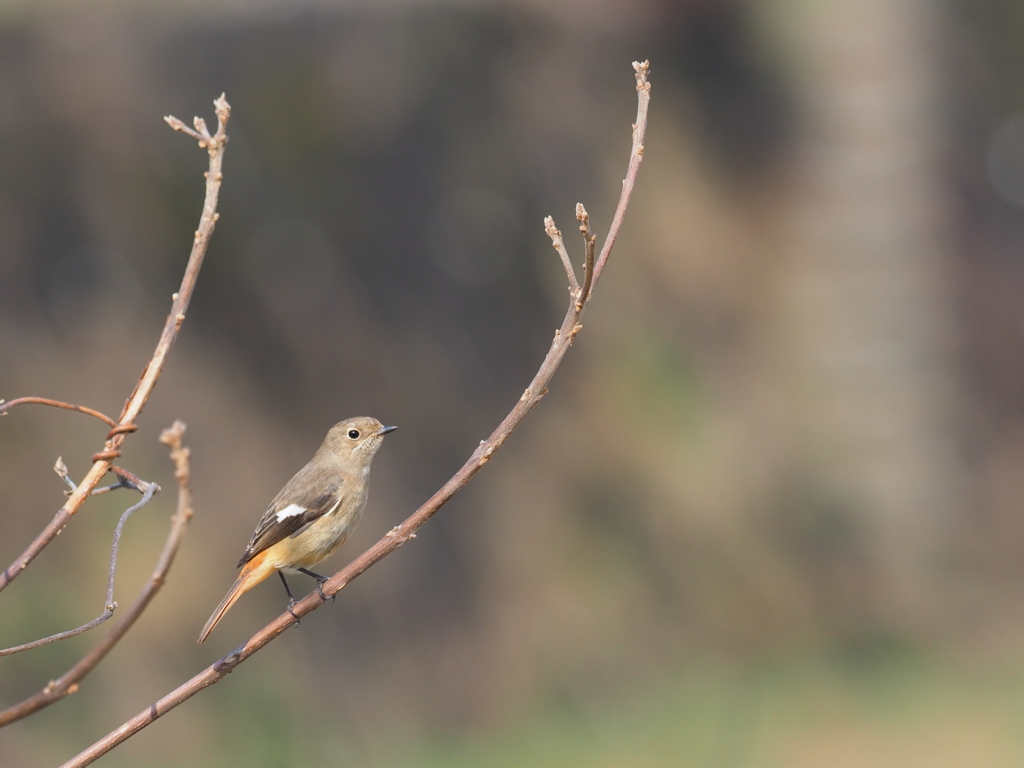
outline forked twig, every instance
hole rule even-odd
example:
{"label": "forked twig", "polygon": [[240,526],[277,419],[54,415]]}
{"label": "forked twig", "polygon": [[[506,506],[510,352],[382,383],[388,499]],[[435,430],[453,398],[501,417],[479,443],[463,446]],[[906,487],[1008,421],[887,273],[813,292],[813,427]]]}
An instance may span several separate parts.
{"label": "forked twig", "polygon": [[[60,532],[97,486],[100,480],[111,468],[113,460],[117,458],[126,435],[136,429],[135,423],[154,388],[183,323],[217,218],[216,208],[222,177],[221,170],[224,150],[227,140],[226,125],[230,115],[230,108],[223,94],[214,102],[218,123],[217,133],[210,135],[202,121],[197,119],[198,134],[189,128],[185,132],[199,137],[201,146],[209,152],[209,169],[206,175],[206,194],[199,225],[194,237],[190,256],[178,292],[173,294],[171,309],[152,357],[145,367],[132,393],[127,400],[120,416],[107,436],[103,450],[93,455],[93,465],[55,516],[17,559],[0,574],[0,591],[10,584]],[[110,423],[104,416],[81,407],[71,408],[92,414]],[[165,118],[176,130],[175,118]]]}
{"label": "forked twig", "polygon": [[179,487],[177,507],[166,542],[149,580],[136,599],[110,631],[76,664],[57,680],[52,681],[38,693],[0,712],[0,726],[4,726],[29,715],[77,691],[80,681],[97,666],[136,621],[162,586],[193,515],[191,490],[189,484],[190,476],[189,449],[181,444],[186,426],[177,420],[173,426],[162,433],[160,440],[170,447],[170,456],[175,465],[175,473]]}
{"label": "forked twig", "polygon": [[[466,462],[447,483],[410,516],[357,558],[322,584],[323,594],[329,598],[370,567],[414,537],[418,529],[465,485],[489,460],[547,391],[547,386],[581,326],[579,322],[610,253],[628,204],[642,156],[650,89],[647,79],[649,64],[635,63],[638,94],[638,113],[633,132],[633,144],[627,174],[607,239],[592,272],[590,291],[586,296],[571,295],[566,315],[539,370],[517,403],[487,439],[482,441]],[[323,599],[315,590],[293,605],[290,610],[273,620],[243,644],[181,685],[64,764],[62,768],[80,768],[91,763],[200,691],[219,681],[301,618],[323,604]],[[554,227],[549,218],[545,220],[549,237]],[[571,289],[573,281],[571,266],[568,270]],[[584,300],[577,306],[578,297]]]}
{"label": "forked twig", "polygon": [[[127,470],[116,466],[111,466],[110,471],[118,477],[118,482],[110,485],[96,488],[92,491],[91,496],[99,495],[123,488],[129,488],[144,493],[148,484]],[[53,468],[55,472],[71,489],[66,495],[73,493],[79,487],[70,479],[68,469],[62,458],[58,457]]]}

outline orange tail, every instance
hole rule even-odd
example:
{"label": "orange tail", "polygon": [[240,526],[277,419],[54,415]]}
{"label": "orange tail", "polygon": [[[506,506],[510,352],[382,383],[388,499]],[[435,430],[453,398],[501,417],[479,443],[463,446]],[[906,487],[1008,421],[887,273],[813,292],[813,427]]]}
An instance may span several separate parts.
{"label": "orange tail", "polygon": [[267,562],[266,551],[245,564],[240,574],[223,599],[204,626],[199,636],[198,642],[202,644],[227,612],[243,594],[274,573],[276,569]]}

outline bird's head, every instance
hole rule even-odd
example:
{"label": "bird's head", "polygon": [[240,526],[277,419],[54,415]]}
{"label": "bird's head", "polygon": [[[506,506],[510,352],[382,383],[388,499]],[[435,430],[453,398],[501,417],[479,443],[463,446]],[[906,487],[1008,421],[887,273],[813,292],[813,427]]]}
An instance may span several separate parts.
{"label": "bird's head", "polygon": [[330,429],[321,448],[341,458],[353,469],[362,467],[368,468],[371,460],[378,450],[385,435],[395,430],[397,426],[385,426],[373,417],[355,417],[340,422]]}

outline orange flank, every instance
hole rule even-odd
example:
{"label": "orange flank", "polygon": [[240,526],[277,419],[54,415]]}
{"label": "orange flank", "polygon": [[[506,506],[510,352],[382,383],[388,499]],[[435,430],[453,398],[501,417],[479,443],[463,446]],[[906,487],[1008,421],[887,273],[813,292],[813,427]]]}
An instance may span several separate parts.
{"label": "orange flank", "polygon": [[227,612],[243,594],[257,585],[275,572],[277,568],[269,556],[271,550],[264,550],[247,562],[243,567],[238,577],[221,602],[217,607],[201,631],[198,642],[202,644]]}

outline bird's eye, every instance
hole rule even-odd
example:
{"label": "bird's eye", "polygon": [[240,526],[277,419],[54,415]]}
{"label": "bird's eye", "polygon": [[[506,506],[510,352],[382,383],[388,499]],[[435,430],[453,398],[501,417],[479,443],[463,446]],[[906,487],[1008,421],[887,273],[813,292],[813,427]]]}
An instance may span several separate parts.
{"label": "bird's eye", "polygon": [[359,438],[361,434],[359,430],[355,429],[350,429],[347,434],[350,439],[354,440]]}

